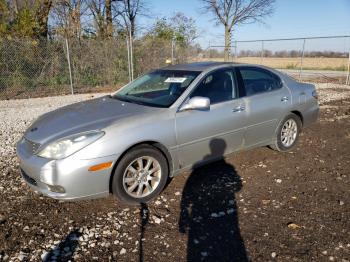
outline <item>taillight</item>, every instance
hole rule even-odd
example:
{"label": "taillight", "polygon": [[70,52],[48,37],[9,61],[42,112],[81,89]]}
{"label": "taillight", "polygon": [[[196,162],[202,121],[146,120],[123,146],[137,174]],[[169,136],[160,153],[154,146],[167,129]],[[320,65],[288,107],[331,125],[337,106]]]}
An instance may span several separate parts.
{"label": "taillight", "polygon": [[312,96],[316,99],[318,99],[318,95],[316,90],[313,90],[312,92]]}

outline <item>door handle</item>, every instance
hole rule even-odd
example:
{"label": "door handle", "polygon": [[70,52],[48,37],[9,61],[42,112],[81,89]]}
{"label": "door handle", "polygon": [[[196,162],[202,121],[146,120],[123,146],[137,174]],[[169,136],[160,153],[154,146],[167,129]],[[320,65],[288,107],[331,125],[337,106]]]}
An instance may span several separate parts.
{"label": "door handle", "polygon": [[281,98],[281,101],[284,102],[288,101],[290,99],[286,96],[285,96]]}
{"label": "door handle", "polygon": [[241,112],[245,110],[245,107],[243,106],[239,106],[237,107],[233,109],[232,108],[232,112]]}

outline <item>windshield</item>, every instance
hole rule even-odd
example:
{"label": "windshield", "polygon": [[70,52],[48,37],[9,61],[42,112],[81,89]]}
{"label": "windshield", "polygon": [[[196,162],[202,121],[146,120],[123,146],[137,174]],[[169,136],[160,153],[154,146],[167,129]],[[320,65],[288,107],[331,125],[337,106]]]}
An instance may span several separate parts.
{"label": "windshield", "polygon": [[176,70],[158,70],[144,75],[127,85],[112,97],[123,101],[158,107],[168,107],[173,104],[192,82],[201,72]]}

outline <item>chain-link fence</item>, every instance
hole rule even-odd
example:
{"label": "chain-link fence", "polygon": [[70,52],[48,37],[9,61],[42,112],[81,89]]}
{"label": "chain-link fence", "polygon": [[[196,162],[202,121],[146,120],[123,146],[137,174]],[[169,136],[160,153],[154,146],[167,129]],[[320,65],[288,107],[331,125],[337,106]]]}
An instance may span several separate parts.
{"label": "chain-link fence", "polygon": [[[241,63],[260,64],[278,69],[302,81],[310,81],[333,82],[349,84],[350,50],[350,36],[331,36],[329,37],[318,37],[300,38],[278,39],[239,41],[234,41],[230,50],[230,61]],[[212,44],[206,51],[203,60],[224,60],[223,54],[224,46]]]}
{"label": "chain-link fence", "polygon": [[[0,99],[20,98],[56,95],[74,93],[112,91],[117,89],[129,81],[129,74],[128,67],[131,62],[128,58],[127,42],[125,38],[115,39],[100,40],[90,39],[65,39],[43,40],[19,39],[0,39]],[[190,49],[169,41],[150,38],[133,41],[133,75],[136,77],[152,69],[165,66],[173,59],[172,63],[182,63],[187,62],[190,56]]]}
{"label": "chain-link fence", "polygon": [[[62,94],[111,91],[116,90],[130,80],[130,67],[131,62],[134,78],[150,70],[165,66],[169,63],[183,63],[195,61],[224,61],[223,46],[212,46],[203,50],[197,46],[183,46],[179,43],[145,36],[142,40],[134,39],[132,62],[128,56],[128,48],[127,39],[117,38],[100,40],[92,39],[55,39],[49,40],[13,39],[0,39],[0,99],[7,99],[58,95]],[[305,81],[317,81],[345,83],[349,84],[350,48],[350,36],[342,37],[287,39],[246,41],[235,41],[231,49],[231,61],[245,63],[261,64],[282,70],[298,79]]]}
{"label": "chain-link fence", "polygon": [[0,98],[7,98],[26,95],[32,93],[42,93],[42,95],[56,94],[64,92],[69,83],[69,76],[65,52],[62,42],[58,41],[52,41],[48,42],[34,40],[12,39],[2,39],[0,42]]}

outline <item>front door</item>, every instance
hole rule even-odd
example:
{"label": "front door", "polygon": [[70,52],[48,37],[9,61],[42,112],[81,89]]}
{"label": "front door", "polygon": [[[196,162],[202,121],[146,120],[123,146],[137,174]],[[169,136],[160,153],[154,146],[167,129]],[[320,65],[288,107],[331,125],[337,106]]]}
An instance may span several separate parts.
{"label": "front door", "polygon": [[203,111],[199,110],[191,110],[178,112],[176,115],[176,126],[178,149],[178,154],[181,168],[192,166],[199,164],[203,161],[211,160],[215,158],[219,158],[226,154],[241,148],[243,139],[245,123],[246,119],[245,102],[244,98],[239,98],[235,75],[233,69],[222,69],[206,75],[203,80],[194,90],[190,95],[190,98],[197,96],[210,98],[210,110]]}

